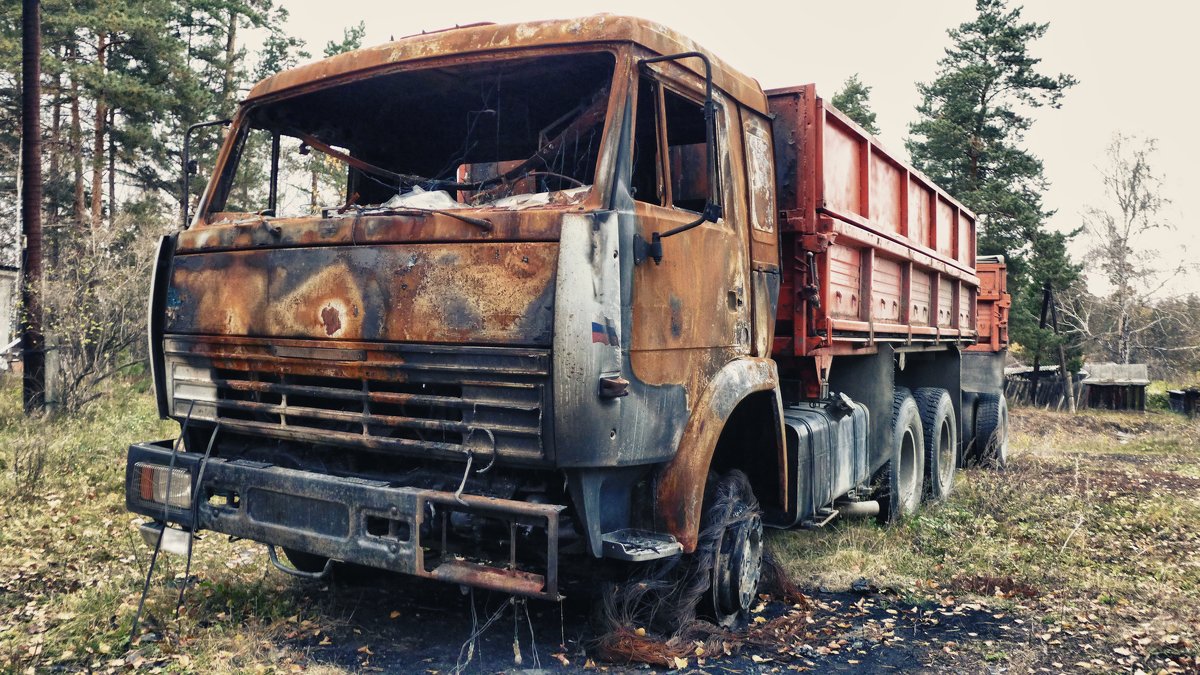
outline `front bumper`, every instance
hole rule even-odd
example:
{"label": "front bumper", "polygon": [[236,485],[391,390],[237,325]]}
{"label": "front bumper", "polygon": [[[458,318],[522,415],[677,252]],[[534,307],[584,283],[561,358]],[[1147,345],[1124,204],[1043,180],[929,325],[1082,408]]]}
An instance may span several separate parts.
{"label": "front bumper", "polygon": [[[177,453],[174,467],[188,471],[192,486],[196,527],[339,560],[448,582],[543,599],[559,599],[557,588],[559,516],[564,506],[533,503],[399,486],[387,482],[333,476],[244,460],[208,459],[201,486],[196,484],[201,458],[197,453]],[[126,477],[126,506],[131,512],[192,527],[193,511],[142,500],[136,464],[171,464],[171,441],[135,444],[128,449]],[[475,550],[450,545],[451,523],[464,515],[507,524],[507,561],[479,560]]]}

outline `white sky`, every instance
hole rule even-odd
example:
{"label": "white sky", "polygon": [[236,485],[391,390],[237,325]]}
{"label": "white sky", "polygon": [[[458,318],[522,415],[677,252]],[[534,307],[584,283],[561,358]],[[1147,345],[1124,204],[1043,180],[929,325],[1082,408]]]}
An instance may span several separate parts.
{"label": "white sky", "polygon": [[[892,151],[903,154],[903,141],[919,100],[914,82],[930,80],[948,42],[945,30],[967,20],[975,13],[972,0],[753,3],[639,2],[631,0],[549,2],[456,0],[426,3],[398,3],[363,0],[281,0],[291,13],[288,31],[306,40],[310,52],[319,55],[327,41],[341,38],[343,28],[365,20],[367,45],[418,32],[480,21],[507,22],[579,16],[601,12],[629,14],[655,20],[689,36],[768,88],[814,82],[824,97],[832,95],[848,75],[856,73],[873,89],[871,99],[885,143]],[[1043,160],[1050,185],[1044,204],[1057,212],[1051,226],[1065,230],[1077,227],[1086,205],[1105,205],[1097,167],[1114,131],[1157,137],[1160,149],[1153,166],[1166,179],[1165,193],[1172,201],[1166,216],[1178,229],[1148,238],[1145,247],[1159,250],[1165,266],[1194,259],[1200,248],[1200,169],[1200,125],[1194,121],[1200,106],[1196,71],[1200,58],[1194,27],[1200,23],[1200,4],[1165,0],[1124,1],[1106,0],[1029,0],[1024,3],[1024,20],[1051,23],[1047,36],[1034,48],[1048,74],[1071,73],[1081,82],[1067,93],[1060,110],[1040,109],[1026,145]],[[1200,292],[1200,276],[1194,274],[1171,284],[1173,292]],[[1086,241],[1076,243],[1073,251],[1079,257],[1088,249]]]}

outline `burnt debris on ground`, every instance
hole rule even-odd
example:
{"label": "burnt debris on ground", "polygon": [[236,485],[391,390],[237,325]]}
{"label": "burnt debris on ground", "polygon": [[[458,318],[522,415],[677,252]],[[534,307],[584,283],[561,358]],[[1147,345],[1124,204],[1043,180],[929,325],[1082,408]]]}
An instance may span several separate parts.
{"label": "burnt debris on ground", "polygon": [[641,660],[605,661],[600,652],[601,638],[593,614],[594,598],[583,586],[560,604],[516,600],[498,593],[462,593],[439,584],[387,574],[381,589],[353,584],[311,585],[310,599],[321,604],[325,622],[299,621],[287,636],[287,646],[305,654],[310,664],[322,664],[358,671],[398,672],[485,672],[545,668],[560,672],[656,670],[698,668],[708,672],[756,673],[797,671],[876,672],[882,669],[947,668],[963,661],[977,664],[978,656],[971,648],[1033,639],[1025,622],[1013,614],[992,610],[980,604],[907,600],[893,591],[866,587],[863,592],[833,592],[815,589],[791,596],[786,602],[764,594],[754,608],[747,626],[729,631],[712,626],[687,643],[658,641],[642,627],[633,627],[625,637],[639,642],[633,651]]}

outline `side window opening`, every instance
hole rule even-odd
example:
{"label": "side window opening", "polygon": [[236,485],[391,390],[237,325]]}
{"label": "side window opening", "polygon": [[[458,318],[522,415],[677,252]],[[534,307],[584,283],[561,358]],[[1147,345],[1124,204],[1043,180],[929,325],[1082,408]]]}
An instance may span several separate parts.
{"label": "side window opening", "polygon": [[662,205],[665,198],[658,154],[658,107],[659,85],[647,77],[642,75],[639,79],[633,146],[633,170],[631,176],[631,189],[635,200]]}
{"label": "side window opening", "polygon": [[667,151],[670,167],[672,206],[699,213],[703,211],[709,191],[707,166],[705,122],[702,106],[667,89],[664,94]]}

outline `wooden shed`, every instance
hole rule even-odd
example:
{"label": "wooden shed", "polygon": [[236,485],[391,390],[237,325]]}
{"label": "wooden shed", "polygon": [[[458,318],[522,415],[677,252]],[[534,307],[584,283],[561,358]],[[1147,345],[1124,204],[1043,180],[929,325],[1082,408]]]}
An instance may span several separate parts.
{"label": "wooden shed", "polygon": [[1083,405],[1090,408],[1117,410],[1145,410],[1145,391],[1149,384],[1147,364],[1138,364],[1097,363],[1084,366],[1087,374],[1083,381],[1084,388]]}

